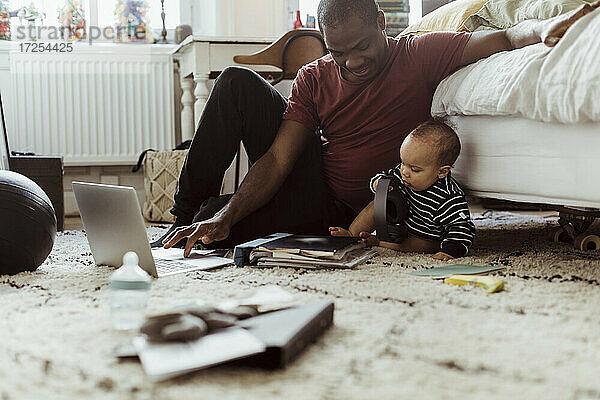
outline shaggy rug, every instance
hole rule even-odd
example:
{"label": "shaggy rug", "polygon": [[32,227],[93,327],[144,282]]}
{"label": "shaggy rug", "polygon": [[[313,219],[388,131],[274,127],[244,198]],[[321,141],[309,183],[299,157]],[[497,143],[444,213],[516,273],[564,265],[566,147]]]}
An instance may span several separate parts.
{"label": "shaggy rug", "polygon": [[[137,361],[120,362],[112,356],[113,347],[128,340],[129,336],[110,329],[108,280],[113,269],[94,265],[83,231],[67,231],[60,234],[49,258],[36,272],[0,277],[1,322],[0,335],[0,399],[189,399],[502,399],[600,399],[600,253],[576,251],[569,245],[549,242],[547,238],[557,219],[487,211],[473,216],[479,232],[470,256],[454,262],[474,264],[504,264],[507,270],[494,274],[505,281],[505,291],[489,295],[481,288],[447,285],[441,281],[407,275],[408,271],[444,264],[425,255],[396,253],[380,248],[378,257],[354,270],[326,270],[262,269],[228,267],[209,272],[191,272],[152,281],[150,308],[158,311],[176,303],[199,299],[209,303],[249,296],[259,286],[277,284],[302,300],[328,299],[335,302],[335,324],[286,369],[273,371],[235,367],[217,367],[161,383],[151,383]],[[154,238],[164,230],[149,227],[149,237]],[[598,223],[592,229],[600,231]]]}

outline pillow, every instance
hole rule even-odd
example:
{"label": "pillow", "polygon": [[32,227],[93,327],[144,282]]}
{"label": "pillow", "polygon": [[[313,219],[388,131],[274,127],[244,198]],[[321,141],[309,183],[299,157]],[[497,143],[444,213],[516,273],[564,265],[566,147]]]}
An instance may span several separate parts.
{"label": "pillow", "polygon": [[513,26],[527,19],[546,19],[572,10],[583,4],[592,2],[595,0],[489,0],[475,13],[469,16],[464,22],[464,26],[467,30],[472,31],[487,29],[505,29]]}
{"label": "pillow", "polygon": [[455,31],[466,30],[462,27],[464,21],[470,16],[475,13],[485,4],[487,0],[456,0],[441,7],[431,12],[425,16],[418,22],[407,27],[399,36],[411,34],[421,34],[436,31]]}

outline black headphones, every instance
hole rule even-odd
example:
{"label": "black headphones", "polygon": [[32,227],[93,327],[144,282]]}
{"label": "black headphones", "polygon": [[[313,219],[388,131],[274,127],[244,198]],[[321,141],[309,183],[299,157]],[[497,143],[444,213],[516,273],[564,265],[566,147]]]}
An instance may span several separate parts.
{"label": "black headphones", "polygon": [[382,241],[393,242],[397,241],[403,230],[398,225],[408,217],[408,203],[404,194],[400,190],[390,189],[391,178],[387,177],[381,177],[377,185],[374,203],[374,217],[376,233],[377,238]]}

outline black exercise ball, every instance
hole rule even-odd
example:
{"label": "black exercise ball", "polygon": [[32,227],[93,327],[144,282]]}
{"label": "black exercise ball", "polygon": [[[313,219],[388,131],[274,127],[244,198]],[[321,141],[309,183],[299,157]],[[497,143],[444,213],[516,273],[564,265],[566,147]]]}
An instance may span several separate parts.
{"label": "black exercise ball", "polygon": [[14,274],[24,271],[33,271],[42,264],[52,250],[57,230],[57,222],[54,209],[47,195],[35,182],[20,174],[10,171],[0,170],[0,275],[9,274]]}

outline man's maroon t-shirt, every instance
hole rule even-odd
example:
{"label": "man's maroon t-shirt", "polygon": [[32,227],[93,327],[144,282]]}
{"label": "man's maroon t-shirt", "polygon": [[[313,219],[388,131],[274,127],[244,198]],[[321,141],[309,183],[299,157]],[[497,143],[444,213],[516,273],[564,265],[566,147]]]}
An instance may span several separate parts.
{"label": "man's maroon t-shirt", "polygon": [[392,168],[398,163],[400,145],[409,132],[420,123],[429,119],[433,94],[439,82],[459,66],[463,50],[471,34],[463,33],[438,32],[413,37],[389,38],[390,56],[381,73],[372,81],[358,84],[349,82],[343,78],[339,67],[329,55],[305,66],[297,74],[283,119],[296,121],[320,133],[326,139],[322,154],[324,178],[335,198],[345,202],[358,212],[372,200],[372,194],[369,188],[369,180],[377,172]]}

